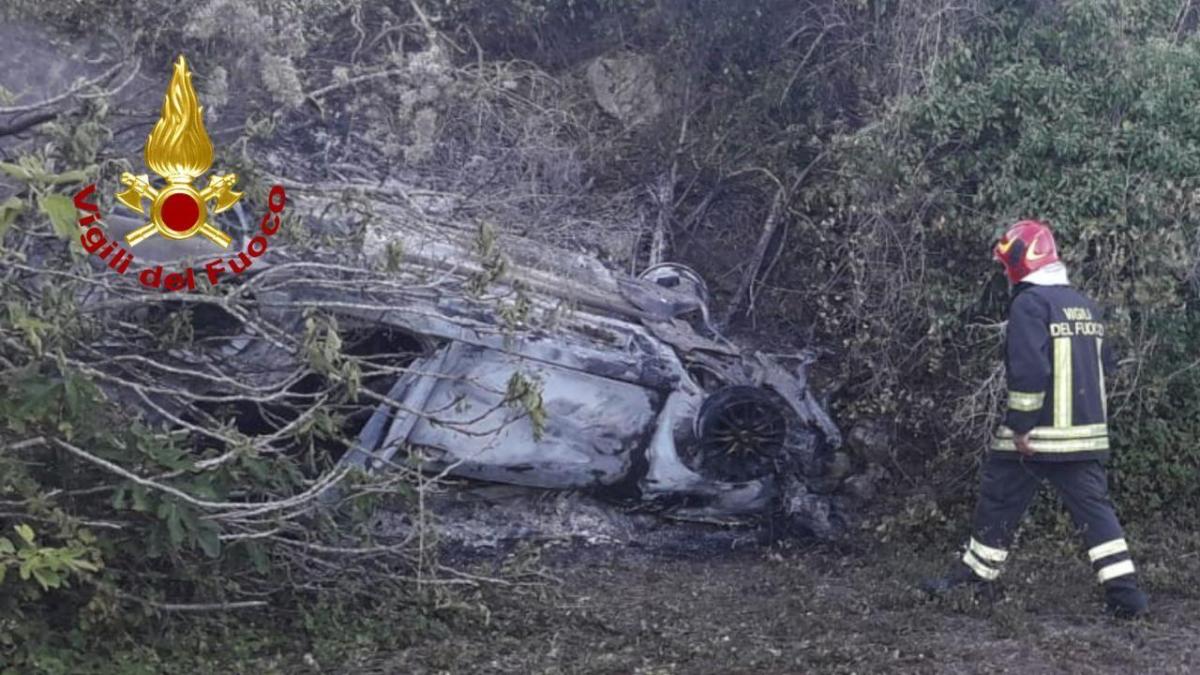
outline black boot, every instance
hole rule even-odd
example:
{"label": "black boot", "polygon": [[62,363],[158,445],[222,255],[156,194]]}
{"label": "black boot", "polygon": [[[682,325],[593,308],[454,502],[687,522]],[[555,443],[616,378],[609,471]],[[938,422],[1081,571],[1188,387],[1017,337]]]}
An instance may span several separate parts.
{"label": "black boot", "polygon": [[1144,615],[1148,610],[1148,600],[1145,594],[1138,588],[1135,577],[1131,574],[1108,581],[1105,585],[1106,611],[1118,618],[1127,619]]}
{"label": "black boot", "polygon": [[988,598],[994,598],[996,594],[996,584],[980,577],[964,564],[958,561],[946,576],[922,579],[919,583],[919,588],[930,596],[941,596],[957,588],[966,586]]}

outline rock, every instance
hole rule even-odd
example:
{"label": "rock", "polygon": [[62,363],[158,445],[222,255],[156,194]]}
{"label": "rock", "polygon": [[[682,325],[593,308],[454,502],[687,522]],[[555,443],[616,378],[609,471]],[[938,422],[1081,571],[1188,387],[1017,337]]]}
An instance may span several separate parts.
{"label": "rock", "polygon": [[859,503],[866,503],[874,501],[878,491],[878,483],[886,477],[885,469],[873,463],[865,472],[847,479],[844,485],[844,490],[846,494]]}
{"label": "rock", "polygon": [[664,106],[656,69],[649,58],[641,55],[630,54],[597,58],[587,67],[587,78],[597,102],[605,111],[631,126],[645,123],[657,117],[662,111]]}
{"label": "rock", "polygon": [[892,437],[885,423],[879,420],[868,420],[857,423],[850,431],[846,440],[848,447],[861,462],[868,464],[882,464],[891,459],[892,447]]}
{"label": "rock", "polygon": [[783,513],[789,517],[792,525],[821,537],[828,536],[836,529],[834,524],[829,500],[817,494],[810,493],[800,482],[793,482],[782,499]]}
{"label": "rock", "polygon": [[848,454],[841,452],[837,452],[830,458],[827,469],[827,477],[836,480],[840,480],[850,474],[853,468],[853,462]]}

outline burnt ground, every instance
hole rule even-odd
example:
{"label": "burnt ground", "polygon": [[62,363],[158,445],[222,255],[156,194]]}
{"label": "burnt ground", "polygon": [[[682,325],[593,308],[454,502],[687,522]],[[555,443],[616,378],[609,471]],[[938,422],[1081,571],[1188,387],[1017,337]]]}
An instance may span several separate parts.
{"label": "burnt ground", "polygon": [[487,612],[465,612],[448,628],[416,639],[407,648],[377,652],[367,648],[332,671],[346,673],[1168,673],[1200,672],[1200,561],[1193,541],[1133,532],[1131,538],[1153,606],[1152,616],[1131,622],[1112,619],[1101,613],[1102,597],[1085,559],[1070,540],[1047,534],[1022,544],[1005,576],[1005,597],[990,603],[965,592],[929,602],[909,584],[951,560],[952,552],[922,553],[912,545],[866,543],[867,547],[767,549],[733,552],[646,553],[622,546],[564,550],[528,548],[476,567],[479,573],[538,569],[551,581],[528,588],[491,587],[476,600]]}

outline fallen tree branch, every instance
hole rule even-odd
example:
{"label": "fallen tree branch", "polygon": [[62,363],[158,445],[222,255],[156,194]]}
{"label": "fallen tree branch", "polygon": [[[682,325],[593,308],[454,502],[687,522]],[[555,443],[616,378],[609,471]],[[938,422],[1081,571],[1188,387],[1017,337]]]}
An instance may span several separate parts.
{"label": "fallen tree branch", "polygon": [[57,111],[51,111],[36,114],[0,127],[0,136],[6,136],[18,134],[26,130],[54,119],[60,113]]}
{"label": "fallen tree branch", "polygon": [[777,190],[763,225],[763,230],[757,242],[748,267],[744,272],[734,295],[731,299],[720,322],[721,329],[726,330],[740,311],[745,300],[749,297],[752,286],[757,280],[769,246],[775,235],[783,213],[792,196],[813,168],[828,154],[827,149],[816,156],[800,173],[787,189],[781,184]]}
{"label": "fallen tree branch", "polygon": [[2,449],[6,451],[19,451],[28,448],[47,444],[44,437],[39,436],[10,444]]}
{"label": "fallen tree branch", "polygon": [[751,286],[756,279],[766,253],[767,248],[777,229],[785,200],[785,190],[781,187],[776,192],[763,225],[763,229],[736,291],[729,304],[720,322],[721,329],[726,330],[734,318],[741,310],[744,300],[749,294]]}
{"label": "fallen tree branch", "polygon": [[350,472],[351,467],[343,467],[328,474],[306,491],[292,498],[268,502],[215,502],[199,499],[179,489],[137,475],[109,461],[94,455],[72,444],[60,439],[54,439],[54,443],[59,447],[89,462],[136,484],[169,494],[199,508],[210,510],[221,510],[232,511],[229,515],[237,517],[247,517],[275,510],[281,510],[318,497],[330,487]]}
{"label": "fallen tree branch", "polygon": [[128,64],[119,62],[97,77],[83,82],[55,96],[36,103],[17,106],[0,107],[0,115],[13,115],[30,112],[53,106],[72,97],[85,98],[94,98],[112,95],[124,88],[140,70],[140,61],[134,63],[134,65],[126,79],[116,87],[99,93],[83,94],[85,90],[109,79]]}
{"label": "fallen tree branch", "polygon": [[264,607],[270,603],[262,600],[221,603],[163,603],[143,598],[123,592],[117,591],[116,596],[124,600],[135,602],[161,611],[178,612],[193,612],[226,611]]}

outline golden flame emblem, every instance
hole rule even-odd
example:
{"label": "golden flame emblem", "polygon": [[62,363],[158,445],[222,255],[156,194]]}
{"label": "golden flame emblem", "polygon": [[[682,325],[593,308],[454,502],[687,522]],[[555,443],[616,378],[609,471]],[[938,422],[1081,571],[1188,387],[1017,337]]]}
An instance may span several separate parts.
{"label": "golden flame emblem", "polygon": [[147,139],[144,155],[146,165],[168,183],[161,191],[152,185],[147,174],[136,176],[128,172],[122,173],[121,182],[128,188],[117,194],[118,200],[132,210],[144,214],[143,199],[151,201],[150,223],[127,234],[126,242],[133,247],[156,232],[171,239],[187,239],[199,233],[225,249],[232,239],[209,222],[209,215],[221,213],[231,207],[242,197],[242,193],[232,191],[236,184],[236,174],[212,176],[206,188],[198,191],[192,186],[193,181],[208,171],[212,164],[213,148],[203,123],[203,109],[199,104],[185,59],[181,54],[175,64],[172,78],[165,95],[160,117]]}

